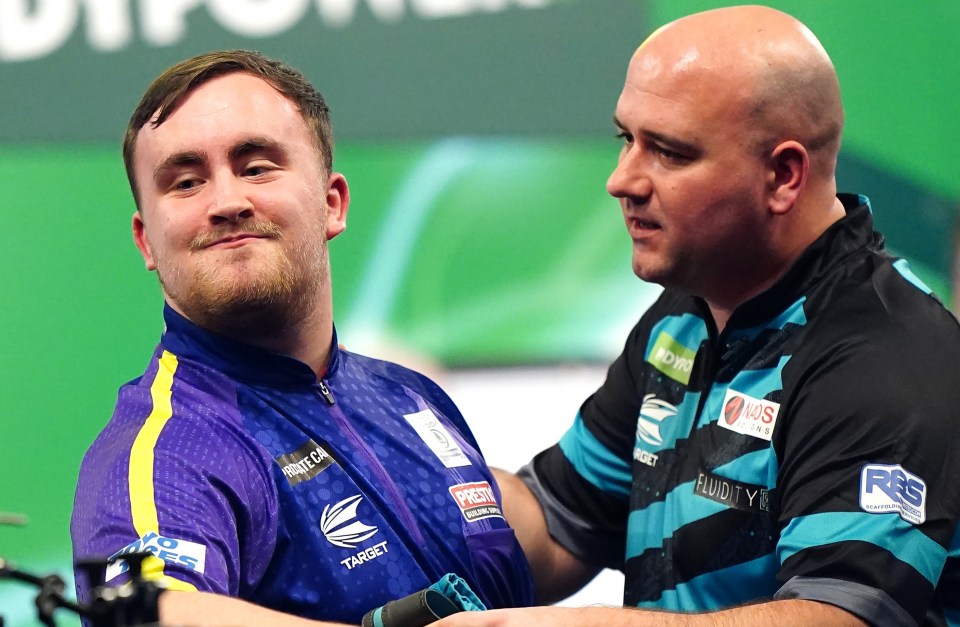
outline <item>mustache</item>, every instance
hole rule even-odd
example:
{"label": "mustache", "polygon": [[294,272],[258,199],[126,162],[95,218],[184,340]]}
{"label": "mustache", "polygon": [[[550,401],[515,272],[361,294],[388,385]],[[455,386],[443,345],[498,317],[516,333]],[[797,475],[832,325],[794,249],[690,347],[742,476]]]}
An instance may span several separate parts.
{"label": "mustache", "polygon": [[238,226],[220,227],[197,235],[190,241],[189,245],[190,251],[198,251],[219,240],[238,234],[245,234],[263,236],[271,238],[280,238],[282,234],[281,228],[274,223],[267,221],[245,223]]}

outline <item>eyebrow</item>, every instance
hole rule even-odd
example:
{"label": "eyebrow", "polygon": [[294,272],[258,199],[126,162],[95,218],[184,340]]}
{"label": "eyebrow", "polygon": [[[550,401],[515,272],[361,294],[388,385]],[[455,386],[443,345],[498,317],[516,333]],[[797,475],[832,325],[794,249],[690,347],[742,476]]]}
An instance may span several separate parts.
{"label": "eyebrow", "polygon": [[652,131],[647,130],[642,133],[647,137],[672,148],[677,148],[684,152],[699,154],[703,149],[694,144],[680,140],[674,137]]}
{"label": "eyebrow", "polygon": [[[643,129],[640,134],[646,137],[668,146],[693,153],[697,153],[701,152],[700,147],[696,145],[666,134],[654,131]],[[625,126],[614,113],[613,122],[620,130],[627,130]]]}
{"label": "eyebrow", "polygon": [[243,158],[259,152],[267,152],[282,155],[286,155],[286,150],[278,141],[264,137],[252,137],[241,142],[232,147],[229,152],[229,157],[231,161]]}
{"label": "eyebrow", "polygon": [[[233,161],[244,158],[259,152],[269,152],[279,155],[285,155],[286,151],[279,142],[265,137],[253,137],[240,142],[232,147],[229,152],[229,159]],[[161,162],[154,170],[154,180],[159,180],[170,170],[201,165],[205,164],[208,160],[208,154],[204,151],[185,151],[170,155]]]}
{"label": "eyebrow", "polygon": [[168,171],[179,168],[200,165],[208,161],[208,157],[206,153],[201,151],[186,151],[173,154],[164,159],[154,170],[154,180],[159,181]]}

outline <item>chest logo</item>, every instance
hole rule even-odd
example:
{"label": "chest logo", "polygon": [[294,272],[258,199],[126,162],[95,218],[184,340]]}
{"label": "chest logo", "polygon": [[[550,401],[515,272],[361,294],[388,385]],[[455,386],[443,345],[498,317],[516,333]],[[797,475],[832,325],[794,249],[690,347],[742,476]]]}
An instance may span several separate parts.
{"label": "chest logo", "polygon": [[491,487],[487,481],[460,484],[450,487],[449,490],[467,522],[474,522],[482,519],[495,517],[502,518],[502,514]]}
{"label": "chest logo", "polygon": [[665,401],[656,398],[654,394],[646,394],[643,399],[637,422],[636,436],[637,440],[633,453],[634,460],[651,467],[655,467],[659,459],[658,455],[642,448],[641,442],[658,447],[664,443],[660,428],[663,421],[676,415],[678,411],[676,407]]}
{"label": "chest logo", "polygon": [[447,429],[433,413],[430,408],[416,413],[404,415],[404,417],[430,449],[447,468],[470,466],[471,462]]}
{"label": "chest logo", "polygon": [[357,519],[357,509],[363,497],[359,494],[332,505],[325,506],[320,518],[320,528],[327,540],[333,545],[350,549],[356,548],[361,543],[377,533],[378,527],[367,525]]}
{"label": "chest logo", "polygon": [[698,495],[739,510],[755,512],[770,512],[770,494],[768,489],[763,486],[733,480],[701,469],[694,484],[694,493]]}
{"label": "chest logo", "polygon": [[291,486],[296,485],[304,481],[314,478],[334,463],[334,459],[323,447],[312,440],[308,440],[303,446],[291,453],[281,455],[275,459]]}
{"label": "chest logo", "polygon": [[686,347],[664,331],[661,331],[650,350],[647,360],[653,367],[672,379],[684,385],[688,385],[691,375],[696,352]]}
{"label": "chest logo", "polygon": [[780,408],[780,404],[750,396],[732,389],[728,389],[723,403],[723,407],[718,422],[719,426],[738,433],[770,441],[776,424]]}
{"label": "chest logo", "polygon": [[676,407],[665,401],[656,398],[654,394],[648,394],[644,396],[637,423],[636,438],[655,446],[663,445],[663,439],[660,429],[661,423],[666,419],[676,415],[678,411]]}

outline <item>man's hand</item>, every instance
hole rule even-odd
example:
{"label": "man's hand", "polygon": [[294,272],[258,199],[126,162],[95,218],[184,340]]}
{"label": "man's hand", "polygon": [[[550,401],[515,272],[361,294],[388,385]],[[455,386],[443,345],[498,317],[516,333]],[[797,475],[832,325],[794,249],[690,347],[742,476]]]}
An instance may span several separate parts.
{"label": "man's hand", "polygon": [[434,627],[527,627],[541,625],[551,627],[766,627],[773,625],[780,627],[803,627],[826,625],[833,627],[866,627],[865,623],[846,611],[831,605],[806,600],[785,600],[768,602],[704,614],[676,613],[625,608],[596,607],[574,608],[550,607],[514,609],[482,612],[463,612],[434,623]]}
{"label": "man's hand", "polygon": [[165,627],[198,627],[211,626],[258,627],[267,625],[279,627],[346,627],[340,623],[333,623],[306,619],[270,610],[236,598],[204,592],[166,591],[160,597],[160,612],[161,624]]}

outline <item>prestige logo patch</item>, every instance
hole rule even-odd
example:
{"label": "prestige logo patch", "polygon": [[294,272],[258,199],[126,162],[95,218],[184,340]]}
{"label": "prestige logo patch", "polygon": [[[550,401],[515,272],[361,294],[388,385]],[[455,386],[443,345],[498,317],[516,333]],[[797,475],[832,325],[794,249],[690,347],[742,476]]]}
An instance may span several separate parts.
{"label": "prestige logo patch", "polygon": [[728,389],[725,397],[721,414],[718,420],[719,426],[735,432],[770,441],[775,427],[779,412],[780,404],[750,396],[732,389]]}
{"label": "prestige logo patch", "polygon": [[205,572],[205,557],[206,547],[198,543],[161,536],[154,532],[148,532],[147,534],[111,555],[109,559],[112,563],[107,566],[105,576],[105,582],[110,581],[128,570],[128,565],[123,561],[114,561],[130,553],[147,552],[164,561],[181,567],[201,573]]}
{"label": "prestige logo patch", "polygon": [[283,473],[291,486],[313,478],[334,463],[333,457],[322,447],[312,440],[308,440],[303,446],[291,453],[279,456],[275,460],[281,468]]}
{"label": "prestige logo patch", "polygon": [[870,513],[896,513],[904,520],[916,525],[925,522],[926,484],[920,477],[909,472],[899,465],[868,464],[862,468],[860,483],[860,507]]}
{"label": "prestige logo patch", "polygon": [[503,516],[492,489],[487,481],[454,485],[449,488],[449,492],[453,497],[467,522],[475,522],[482,519],[496,517],[502,518]]}
{"label": "prestige logo patch", "polygon": [[661,331],[651,349],[647,361],[662,373],[684,385],[689,383],[696,352],[681,344],[665,331]]}

